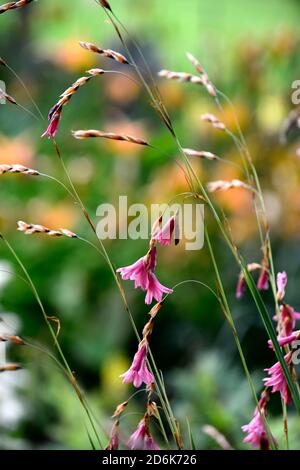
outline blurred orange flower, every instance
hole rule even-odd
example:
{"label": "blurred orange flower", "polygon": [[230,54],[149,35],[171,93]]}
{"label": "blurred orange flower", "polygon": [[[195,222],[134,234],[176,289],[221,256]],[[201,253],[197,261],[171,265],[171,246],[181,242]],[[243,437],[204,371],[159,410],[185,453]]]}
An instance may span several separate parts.
{"label": "blurred orange flower", "polygon": [[0,163],[17,163],[22,164],[26,166],[31,164],[33,159],[34,151],[33,147],[24,136],[10,137],[9,139],[3,135],[0,135],[0,146],[1,150],[0,155]]}
{"label": "blurred orange flower", "polygon": [[55,54],[53,54],[52,60],[58,65],[62,68],[70,72],[77,72],[82,71],[95,66],[97,62],[95,55],[90,54],[79,46],[79,38],[75,38],[71,37],[73,38],[69,38],[62,43],[60,43],[59,47],[55,49]]}

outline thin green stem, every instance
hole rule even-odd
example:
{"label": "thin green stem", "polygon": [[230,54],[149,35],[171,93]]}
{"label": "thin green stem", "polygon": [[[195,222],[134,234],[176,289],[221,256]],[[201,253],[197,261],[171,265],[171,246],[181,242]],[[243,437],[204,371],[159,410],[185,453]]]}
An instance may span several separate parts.
{"label": "thin green stem", "polygon": [[102,448],[102,444],[94,424],[92,420],[83,395],[79,387],[72,371],[68,363],[62,350],[56,334],[49,320],[43,304],[34,283],[33,282],[30,275],[25,266],[13,248],[4,236],[0,233],[0,237],[3,241],[23,272],[30,286],[34,296],[39,306],[43,316],[44,320],[47,325],[56,347],[61,358],[69,380],[74,389],[79,400],[84,408],[86,413],[94,432],[100,446]]}

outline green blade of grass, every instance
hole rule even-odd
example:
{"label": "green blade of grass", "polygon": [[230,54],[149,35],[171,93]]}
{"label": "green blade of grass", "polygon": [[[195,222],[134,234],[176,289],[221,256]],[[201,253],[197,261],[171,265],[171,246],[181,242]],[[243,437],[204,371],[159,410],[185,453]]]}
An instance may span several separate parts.
{"label": "green blade of grass", "polygon": [[190,446],[191,450],[196,450],[196,448],[192,432],[191,427],[187,416],[186,418],[187,423],[189,438],[190,442]]}

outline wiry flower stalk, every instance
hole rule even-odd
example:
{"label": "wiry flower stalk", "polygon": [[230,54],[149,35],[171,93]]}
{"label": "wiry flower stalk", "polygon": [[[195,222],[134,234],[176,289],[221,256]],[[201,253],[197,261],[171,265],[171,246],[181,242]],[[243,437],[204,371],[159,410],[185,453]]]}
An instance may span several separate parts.
{"label": "wiry flower stalk", "polygon": [[[188,173],[193,177],[198,185],[212,212],[222,233],[236,260],[243,269],[246,277],[246,282],[251,288],[251,292],[260,312],[262,318],[266,317],[267,313],[258,302],[255,291],[252,286],[251,279],[247,273],[247,269],[239,255],[228,234],[222,223],[218,214],[212,203],[208,197],[204,187],[188,160],[182,149],[180,142],[175,132],[169,117],[160,98],[153,93],[147,82],[147,80],[139,69],[133,57],[130,55],[131,61],[132,61],[143,84],[148,92],[155,109],[163,109],[161,116],[167,116],[167,119],[162,118],[164,123],[170,132],[179,149],[184,157],[184,161],[186,165]],[[233,326],[232,326],[234,336],[250,386],[254,398],[257,403],[255,391],[253,385],[238,338]],[[224,301],[228,317],[230,320],[230,325],[234,325],[232,320],[225,293],[223,289],[217,265],[212,252],[213,260],[219,284],[222,289],[222,299]],[[124,47],[126,48],[126,42],[123,38],[117,24],[115,22],[112,18],[112,22],[117,33]],[[173,423],[174,425],[174,417],[170,408],[171,423],[172,425],[172,432],[174,433]],[[136,48],[145,63],[145,60],[139,46],[137,44]],[[115,17],[117,22],[121,25],[124,30],[128,34],[127,30],[123,26],[121,22]],[[209,238],[207,233],[206,239],[209,244]],[[192,190],[195,191],[193,183],[192,185]],[[269,325],[267,328],[269,333],[270,330]],[[214,92],[215,88],[213,87],[212,91]],[[276,350],[276,354],[278,354],[278,350]],[[284,373],[287,373],[286,368]]]}

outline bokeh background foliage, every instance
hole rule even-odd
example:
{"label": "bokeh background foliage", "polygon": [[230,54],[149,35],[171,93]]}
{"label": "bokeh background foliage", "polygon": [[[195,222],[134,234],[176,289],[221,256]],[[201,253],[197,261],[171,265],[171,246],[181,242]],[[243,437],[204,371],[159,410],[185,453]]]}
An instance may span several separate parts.
{"label": "bokeh background foliage", "polygon": [[[299,162],[295,155],[297,136],[293,134],[287,146],[279,145],[279,129],[291,108],[291,83],[299,77],[299,2],[295,0],[241,1],[174,0],[170,1],[112,0],[116,11],[142,46],[154,74],[162,68],[192,71],[184,53],[191,50],[205,66],[214,83],[231,97],[262,180],[271,224],[277,270],[287,269],[289,277],[287,300],[298,309],[300,201]],[[78,209],[60,187],[48,180],[9,176],[0,179],[0,226],[29,268],[48,312],[60,318],[62,328],[60,338],[67,356],[99,420],[109,430],[109,418],[116,404],[127,398],[133,389],[123,385],[118,377],[129,365],[137,344],[107,266],[90,248],[77,241],[27,237],[16,232],[16,221],[20,219],[53,227],[64,226],[89,238],[89,230]],[[91,214],[96,217],[96,207],[103,202],[118,203],[118,195],[127,194],[130,202],[165,202],[186,189],[186,182],[174,160],[176,149],[152,110],[142,89],[119,75],[109,75],[92,81],[78,92],[64,112],[58,140],[72,177]],[[205,424],[213,425],[225,435],[234,447],[243,448],[240,426],[249,420],[253,410],[253,403],[230,332],[215,299],[206,288],[186,283],[171,295],[156,320],[152,346],[159,367],[163,372],[168,392],[187,442],[186,416],[190,422],[197,448],[217,448],[217,444],[201,430]],[[77,41],[84,40],[123,51],[101,9],[91,0],[73,2],[37,1],[22,11],[9,12],[0,17],[0,54],[21,76],[45,116],[63,90],[92,66],[119,69],[113,64],[81,49]],[[82,412],[72,391],[53,363],[46,356],[29,349],[12,348],[8,353],[10,359],[18,359],[25,368],[14,376],[0,376],[0,448],[89,448]],[[239,157],[230,141],[200,121],[200,114],[217,111],[202,89],[188,85],[160,82],[160,89],[184,146],[210,150],[238,164]],[[21,163],[61,178],[60,167],[51,142],[39,139],[47,124],[11,106],[0,106],[0,163]],[[207,224],[214,240],[241,340],[258,392],[264,368],[271,365],[274,356],[267,348],[265,335],[250,297],[238,303],[233,296],[238,270],[208,217]],[[0,314],[9,325],[15,325],[20,334],[48,347],[52,347],[37,305],[27,285],[14,275],[19,271],[1,244]],[[206,248],[198,252],[186,252],[181,245],[160,251],[159,276],[169,287],[186,279],[197,279],[214,287],[214,276]],[[227,211],[235,238],[249,261],[259,261],[261,254],[249,195],[233,190],[215,199]],[[150,140],[157,149],[146,149],[113,142],[76,142],[69,131],[81,128],[94,128],[127,132]],[[116,240],[105,242],[115,267],[129,264],[145,252],[146,241]],[[238,168],[225,164],[194,164],[203,181],[241,177]],[[144,396],[140,393],[132,401],[122,424],[126,436],[132,431],[143,412]],[[147,312],[141,295],[128,282],[125,286],[139,329],[145,322]],[[34,110],[19,82],[2,68],[0,78],[6,82],[8,92],[24,105]],[[281,439],[280,403],[274,398],[271,408],[271,422],[276,436]],[[299,448],[299,421],[290,410],[291,448]],[[230,108],[225,104],[225,122],[234,129],[234,120]]]}

